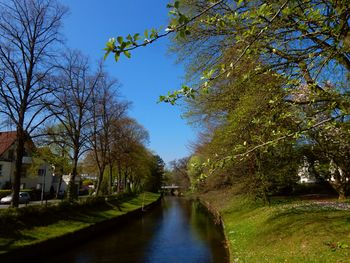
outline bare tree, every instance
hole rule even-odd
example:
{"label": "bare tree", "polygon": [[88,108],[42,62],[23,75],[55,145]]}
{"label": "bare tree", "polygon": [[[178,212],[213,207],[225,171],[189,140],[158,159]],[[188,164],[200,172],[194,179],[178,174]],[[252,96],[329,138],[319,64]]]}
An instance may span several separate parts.
{"label": "bare tree", "polygon": [[99,83],[98,91],[93,93],[92,104],[92,120],[91,129],[90,146],[94,156],[94,160],[98,170],[98,180],[96,190],[96,195],[100,194],[103,177],[107,165],[109,165],[109,191],[110,195],[113,182],[113,177],[112,172],[113,166],[113,162],[111,154],[112,134],[112,122],[119,120],[124,116],[128,107],[128,103],[124,102],[119,102],[117,99],[117,94],[115,89],[118,83],[117,80],[110,79],[106,73],[103,73]]}
{"label": "bare tree", "polygon": [[67,51],[63,58],[63,62],[58,68],[58,74],[55,79],[53,90],[54,101],[52,101],[47,105],[49,109],[57,118],[64,128],[64,135],[71,150],[70,157],[72,161],[72,170],[68,190],[68,199],[73,200],[76,196],[76,188],[74,191],[75,180],[77,173],[78,162],[80,158],[88,149],[88,141],[91,136],[89,128],[92,122],[93,96],[94,90],[98,87],[102,74],[100,70],[92,75],[88,59],[77,51]]}
{"label": "bare tree", "polygon": [[13,192],[12,207],[18,207],[20,184],[20,178],[22,170],[22,160],[24,153],[24,147],[29,138],[30,134],[51,116],[43,113],[44,107],[42,102],[48,94],[48,90],[44,84],[47,76],[52,69],[51,62],[55,53],[53,49],[58,42],[62,18],[67,10],[55,0],[14,0],[0,1],[0,2],[0,113],[10,120],[12,125],[16,128],[17,135],[16,152],[16,166],[13,184]]}

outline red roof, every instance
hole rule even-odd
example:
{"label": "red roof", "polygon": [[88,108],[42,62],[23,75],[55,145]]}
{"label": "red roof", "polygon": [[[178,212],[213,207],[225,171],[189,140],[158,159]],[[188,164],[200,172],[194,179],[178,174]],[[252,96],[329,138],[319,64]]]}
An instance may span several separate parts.
{"label": "red roof", "polygon": [[0,132],[0,155],[1,155],[15,142],[16,138],[16,131],[11,131],[9,132]]}

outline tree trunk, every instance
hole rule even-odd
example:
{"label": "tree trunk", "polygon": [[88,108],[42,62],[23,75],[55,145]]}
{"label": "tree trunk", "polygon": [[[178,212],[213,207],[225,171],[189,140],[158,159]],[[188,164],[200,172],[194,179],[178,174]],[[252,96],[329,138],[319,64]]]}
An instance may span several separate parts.
{"label": "tree trunk", "polygon": [[16,156],[15,169],[14,178],[12,186],[12,196],[11,207],[18,207],[19,203],[19,196],[21,180],[22,166],[22,160],[24,155],[25,135],[23,129],[19,128],[17,128],[17,135]]}
{"label": "tree trunk", "polygon": [[100,194],[101,190],[101,186],[103,179],[104,172],[105,168],[105,166],[104,166],[100,168],[99,169],[99,174],[96,190],[96,196]]}
{"label": "tree trunk", "polygon": [[346,198],[345,191],[340,191],[339,193],[338,200],[345,200]]}
{"label": "tree trunk", "polygon": [[122,175],[121,164],[120,160],[118,158],[118,164],[117,162],[118,170],[118,189],[117,191],[118,193],[121,192],[122,179]]}
{"label": "tree trunk", "polygon": [[343,171],[345,170],[341,168],[333,161],[333,165],[335,165],[335,170],[333,174],[334,181],[332,182],[331,183],[332,187],[337,191],[338,195],[338,200],[342,200],[346,199],[347,181],[346,179],[348,178],[347,174]]}
{"label": "tree trunk", "polygon": [[109,194],[111,195],[113,192],[113,167],[111,162],[109,165]]}
{"label": "tree trunk", "polygon": [[127,185],[128,187],[127,183],[127,179],[128,179],[127,167],[124,173],[124,192],[128,191],[127,190]]}
{"label": "tree trunk", "polygon": [[346,181],[344,180],[345,182],[341,182],[338,186],[337,188],[338,196],[338,200],[344,200],[346,199]]}
{"label": "tree trunk", "polygon": [[76,153],[74,156],[72,171],[70,178],[70,179],[67,190],[67,195],[68,201],[73,201],[77,199],[77,191],[75,185],[75,179],[77,175],[77,170],[78,158]]}
{"label": "tree trunk", "polygon": [[60,176],[59,181],[56,192],[56,199],[60,198],[59,197],[60,190],[61,188],[63,176],[63,171],[62,174]]}

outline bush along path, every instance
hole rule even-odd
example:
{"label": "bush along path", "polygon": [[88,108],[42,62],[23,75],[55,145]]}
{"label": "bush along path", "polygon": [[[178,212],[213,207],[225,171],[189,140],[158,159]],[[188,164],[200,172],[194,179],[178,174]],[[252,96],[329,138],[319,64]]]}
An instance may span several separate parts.
{"label": "bush along path", "polygon": [[[62,237],[77,233],[77,236],[84,230],[91,228],[97,225],[102,225],[106,222],[113,223],[113,220],[124,217],[135,212],[140,211],[144,208],[154,203],[160,198],[160,194],[150,193],[146,192],[138,195],[121,195],[106,197],[100,197],[88,198],[83,204],[62,202],[57,205],[45,206],[32,206],[16,209],[5,209],[0,212],[0,259],[5,257],[10,254],[15,254],[19,250],[24,251],[26,248],[28,251],[39,244],[50,243],[46,241],[58,240]],[[117,225],[114,227],[121,227]]]}
{"label": "bush along path", "polygon": [[349,203],[332,200],[301,200],[286,198],[273,198],[270,205],[259,204],[244,196],[235,194],[232,190],[219,190],[200,195],[200,199],[206,202],[220,212],[224,225],[224,230],[230,251],[230,262],[309,262],[349,262],[350,256],[350,218]]}

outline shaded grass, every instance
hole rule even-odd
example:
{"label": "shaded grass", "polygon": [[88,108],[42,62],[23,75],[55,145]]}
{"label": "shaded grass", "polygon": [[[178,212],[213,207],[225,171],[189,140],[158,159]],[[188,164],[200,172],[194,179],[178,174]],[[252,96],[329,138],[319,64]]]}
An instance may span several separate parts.
{"label": "shaded grass", "polygon": [[102,221],[116,217],[137,209],[143,205],[147,205],[159,198],[159,194],[149,193],[145,193],[135,197],[126,197],[122,199],[113,199],[106,201],[104,199],[88,204],[81,205],[77,204],[67,204],[63,203],[57,206],[52,206],[47,208],[30,206],[24,208],[1,211],[0,216],[0,253],[4,253],[17,248],[39,242],[81,229]]}
{"label": "shaded grass", "polygon": [[276,199],[271,206],[265,206],[257,204],[242,196],[239,196],[227,190],[208,193],[200,197],[204,199],[219,210],[223,218],[225,226],[225,233],[229,242],[232,262],[350,262],[350,211],[346,210],[338,210],[335,208],[318,205],[314,205],[311,200],[307,201],[295,200],[283,200],[279,203]]}

